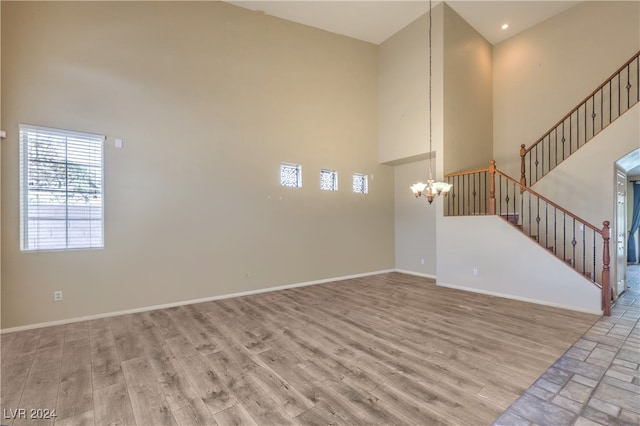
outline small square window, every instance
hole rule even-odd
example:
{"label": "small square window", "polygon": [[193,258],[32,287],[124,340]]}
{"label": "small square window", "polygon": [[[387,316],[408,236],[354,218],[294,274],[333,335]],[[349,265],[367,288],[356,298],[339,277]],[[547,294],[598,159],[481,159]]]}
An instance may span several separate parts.
{"label": "small square window", "polygon": [[338,178],[337,171],[332,170],[322,169],[320,177],[320,186],[322,190],[334,191],[338,191]]}
{"label": "small square window", "polygon": [[301,166],[299,165],[287,163],[282,163],[280,169],[280,181],[282,186],[291,187],[301,187],[302,183]]}
{"label": "small square window", "polygon": [[366,194],[368,193],[368,176],[363,174],[353,173],[353,193]]}

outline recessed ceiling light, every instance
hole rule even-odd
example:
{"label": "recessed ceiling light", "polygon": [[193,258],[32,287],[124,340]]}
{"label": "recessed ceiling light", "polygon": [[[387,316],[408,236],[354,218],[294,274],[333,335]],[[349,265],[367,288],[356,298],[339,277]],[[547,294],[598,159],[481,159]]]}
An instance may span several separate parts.
{"label": "recessed ceiling light", "polygon": [[509,28],[509,24],[506,23],[502,25],[501,28],[503,30],[505,30]]}

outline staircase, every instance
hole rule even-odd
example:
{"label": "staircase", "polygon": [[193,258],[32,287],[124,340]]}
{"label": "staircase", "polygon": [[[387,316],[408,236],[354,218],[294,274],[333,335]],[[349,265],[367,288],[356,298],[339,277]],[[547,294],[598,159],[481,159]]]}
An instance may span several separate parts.
{"label": "staircase", "polygon": [[497,169],[493,160],[487,168],[445,175],[446,181],[454,186],[446,201],[445,216],[497,215],[539,244],[601,290],[603,315],[610,315],[611,300],[609,243],[610,237],[609,221],[604,221],[602,227],[593,225],[533,190],[531,186],[537,182],[637,103],[640,99],[640,52],[638,52],[560,121],[527,149],[523,144],[520,149],[521,165],[521,175],[518,181]]}
{"label": "staircase", "polygon": [[640,52],[639,51],[572,110],[567,114],[531,146],[527,147],[523,144],[520,149],[521,165],[521,174],[520,183],[524,186],[532,186],[543,177],[594,137],[637,103],[640,99]]}

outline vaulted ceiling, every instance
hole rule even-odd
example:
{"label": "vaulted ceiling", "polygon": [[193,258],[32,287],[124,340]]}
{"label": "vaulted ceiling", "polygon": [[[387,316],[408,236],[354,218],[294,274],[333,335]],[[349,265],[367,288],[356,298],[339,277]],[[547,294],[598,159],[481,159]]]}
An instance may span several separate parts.
{"label": "vaulted ceiling", "polygon": [[[424,0],[408,1],[382,1],[370,0],[348,1],[332,1],[310,0],[282,1],[259,0],[255,1],[234,0],[226,2],[281,18],[377,44],[381,43],[411,22],[428,11],[430,2]],[[520,1],[516,0],[506,1],[454,1],[446,1],[451,7],[491,43],[496,44],[549,18],[581,2],[579,1]],[[509,24],[509,28],[502,31],[501,26],[505,23]],[[434,8],[441,1],[433,1]]]}

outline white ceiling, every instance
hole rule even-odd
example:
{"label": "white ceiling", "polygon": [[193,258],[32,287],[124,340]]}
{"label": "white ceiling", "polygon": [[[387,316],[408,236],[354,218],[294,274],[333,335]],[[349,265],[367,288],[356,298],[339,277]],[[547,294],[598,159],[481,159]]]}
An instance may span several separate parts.
{"label": "white ceiling", "polygon": [[[402,1],[366,0],[339,1],[329,0],[297,0],[293,1],[265,0],[234,0],[226,2],[263,13],[376,44],[380,44],[401,29],[428,11],[429,3],[423,0]],[[496,44],[565,10],[579,3],[581,1],[522,1],[518,0],[498,1],[469,0],[464,1],[446,1],[455,11],[491,43]],[[506,31],[500,28],[505,22],[511,26]],[[433,1],[434,8],[441,1]]]}

